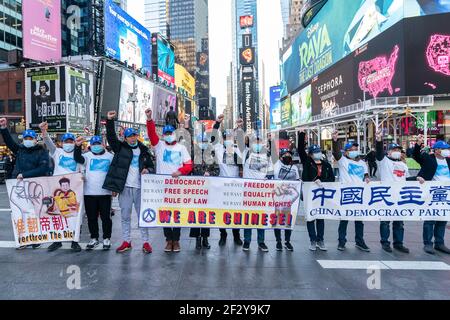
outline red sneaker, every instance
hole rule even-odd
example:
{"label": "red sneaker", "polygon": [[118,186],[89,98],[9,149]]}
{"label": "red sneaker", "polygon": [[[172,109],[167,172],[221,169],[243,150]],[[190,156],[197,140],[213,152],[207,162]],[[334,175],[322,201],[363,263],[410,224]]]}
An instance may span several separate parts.
{"label": "red sneaker", "polygon": [[120,247],[116,249],[117,254],[118,253],[122,253],[132,249],[131,243],[129,243],[125,241],[124,241]]}
{"label": "red sneaker", "polygon": [[152,249],[151,245],[147,242],[143,244],[143,252],[147,254],[152,253]]}

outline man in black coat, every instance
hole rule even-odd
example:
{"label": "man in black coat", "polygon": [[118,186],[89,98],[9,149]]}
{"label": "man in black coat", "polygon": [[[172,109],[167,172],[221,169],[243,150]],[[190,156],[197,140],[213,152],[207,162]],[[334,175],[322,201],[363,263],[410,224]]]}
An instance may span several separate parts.
{"label": "man in black coat", "polygon": [[[145,145],[138,141],[138,133],[135,129],[131,128],[126,129],[124,133],[124,141],[120,142],[116,134],[114,119],[116,116],[116,111],[110,111],[107,115],[108,118],[106,126],[108,142],[114,153],[114,157],[103,185],[104,189],[112,191],[114,196],[119,195],[119,203],[121,210],[121,215],[123,242],[116,252],[121,253],[131,249],[131,216],[133,204],[139,220],[141,197],[141,175],[148,174],[153,166],[149,150]],[[143,242],[143,249],[144,253],[151,253],[152,249],[149,243],[148,229],[144,228],[140,228],[141,236]]]}
{"label": "man in black coat", "polygon": [[[332,165],[323,158],[325,158],[320,147],[316,145],[311,145],[308,149],[308,154],[306,153],[305,146],[305,133],[302,129],[298,135],[298,152],[303,166],[302,177],[302,181],[307,182],[335,182],[335,178]],[[316,251],[316,247],[323,251],[326,251],[327,249],[324,243],[324,219],[318,219],[314,221],[307,222],[307,227],[310,239],[310,251]]]}
{"label": "man in black coat", "polygon": [[166,124],[166,125],[170,125],[174,127],[175,129],[178,128],[179,122],[177,114],[174,110],[174,107],[172,106],[171,105],[169,113],[168,111],[165,118]]}
{"label": "man in black coat", "polygon": [[[437,141],[433,147],[435,153],[431,155],[426,152],[421,152],[421,146],[424,142],[424,137],[419,135],[413,151],[413,158],[418,162],[421,167],[421,169],[416,179],[422,184],[426,181],[441,181],[450,182],[450,145],[443,141]],[[423,231],[424,251],[430,254],[435,254],[435,250],[445,253],[450,254],[450,249],[444,245],[446,221],[425,221],[423,227]],[[434,250],[432,240],[434,234]]]}

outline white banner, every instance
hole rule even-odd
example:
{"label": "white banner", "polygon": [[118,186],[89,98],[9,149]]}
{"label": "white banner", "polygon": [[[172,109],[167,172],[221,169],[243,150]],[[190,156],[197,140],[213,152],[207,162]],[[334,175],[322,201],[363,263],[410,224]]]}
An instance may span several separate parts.
{"label": "white banner", "polygon": [[184,177],[177,179],[164,175],[143,175],[142,180],[142,189],[141,212],[139,220],[139,227],[184,227],[262,229],[293,229],[298,211],[301,181],[256,180],[214,177]]}
{"label": "white banner", "polygon": [[21,181],[17,180],[7,180],[6,183],[11,209],[12,211],[11,215],[16,245],[26,245],[62,241],[79,241],[80,226],[82,221],[83,199],[83,188],[82,173],[60,176],[44,177],[25,179]]}
{"label": "white banner", "polygon": [[337,183],[323,183],[319,185],[315,183],[308,182],[303,184],[303,194],[306,211],[306,220],[311,221],[316,219],[378,221],[422,221],[426,220],[437,221],[450,221],[450,183],[440,182],[427,182],[422,185],[417,182],[398,182],[392,183],[374,182],[348,185]]}

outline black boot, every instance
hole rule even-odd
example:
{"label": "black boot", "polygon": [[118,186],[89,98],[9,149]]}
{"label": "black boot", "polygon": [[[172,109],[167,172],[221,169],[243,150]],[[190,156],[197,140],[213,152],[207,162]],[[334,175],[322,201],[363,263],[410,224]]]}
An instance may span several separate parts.
{"label": "black boot", "polygon": [[219,242],[219,246],[225,246],[226,242],[227,236],[226,234],[221,234]]}
{"label": "black boot", "polygon": [[202,248],[201,237],[197,237],[196,240],[196,249],[199,250]]}
{"label": "black boot", "polygon": [[210,249],[210,245],[208,241],[208,238],[207,237],[203,237],[203,239],[202,246],[207,249]]}

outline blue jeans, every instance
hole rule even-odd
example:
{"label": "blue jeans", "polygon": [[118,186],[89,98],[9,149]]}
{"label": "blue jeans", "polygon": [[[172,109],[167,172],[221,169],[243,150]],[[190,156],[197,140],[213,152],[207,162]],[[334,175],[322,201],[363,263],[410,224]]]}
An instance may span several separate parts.
{"label": "blue jeans", "polygon": [[[401,221],[394,221],[393,224],[393,244],[394,246],[399,245],[403,245],[404,231],[404,223]],[[381,222],[380,223],[380,228],[381,244],[385,244],[390,245],[389,236],[390,238],[390,221],[383,221]]]}
{"label": "blue jeans", "polygon": [[[324,220],[320,219],[317,220],[309,222],[307,222],[307,228],[309,235],[310,241],[313,242],[311,241],[317,242],[324,241]],[[317,233],[316,231],[317,228]]]}
{"label": "blue jeans", "polygon": [[[264,243],[265,237],[265,230],[261,229],[257,229],[257,236],[258,244],[263,243]],[[252,230],[254,229],[244,229],[244,242],[246,242],[250,243],[251,242],[252,234]]]}
{"label": "blue jeans", "polygon": [[[359,245],[364,243],[364,223],[361,221],[355,221],[355,243]],[[342,220],[341,219],[338,230],[339,238],[338,240],[340,244],[344,244],[347,242],[346,238],[348,221]]]}
{"label": "blue jeans", "polygon": [[447,223],[446,221],[425,221],[423,227],[423,237],[424,245],[433,245],[432,239],[434,234],[434,244],[435,246],[442,245],[444,244],[445,230]]}
{"label": "blue jeans", "polygon": [[[279,229],[274,229],[274,231],[275,237],[277,242],[281,242],[281,230]],[[285,240],[286,242],[290,242],[292,231],[287,229],[285,231]],[[264,241],[264,238],[263,239]]]}

